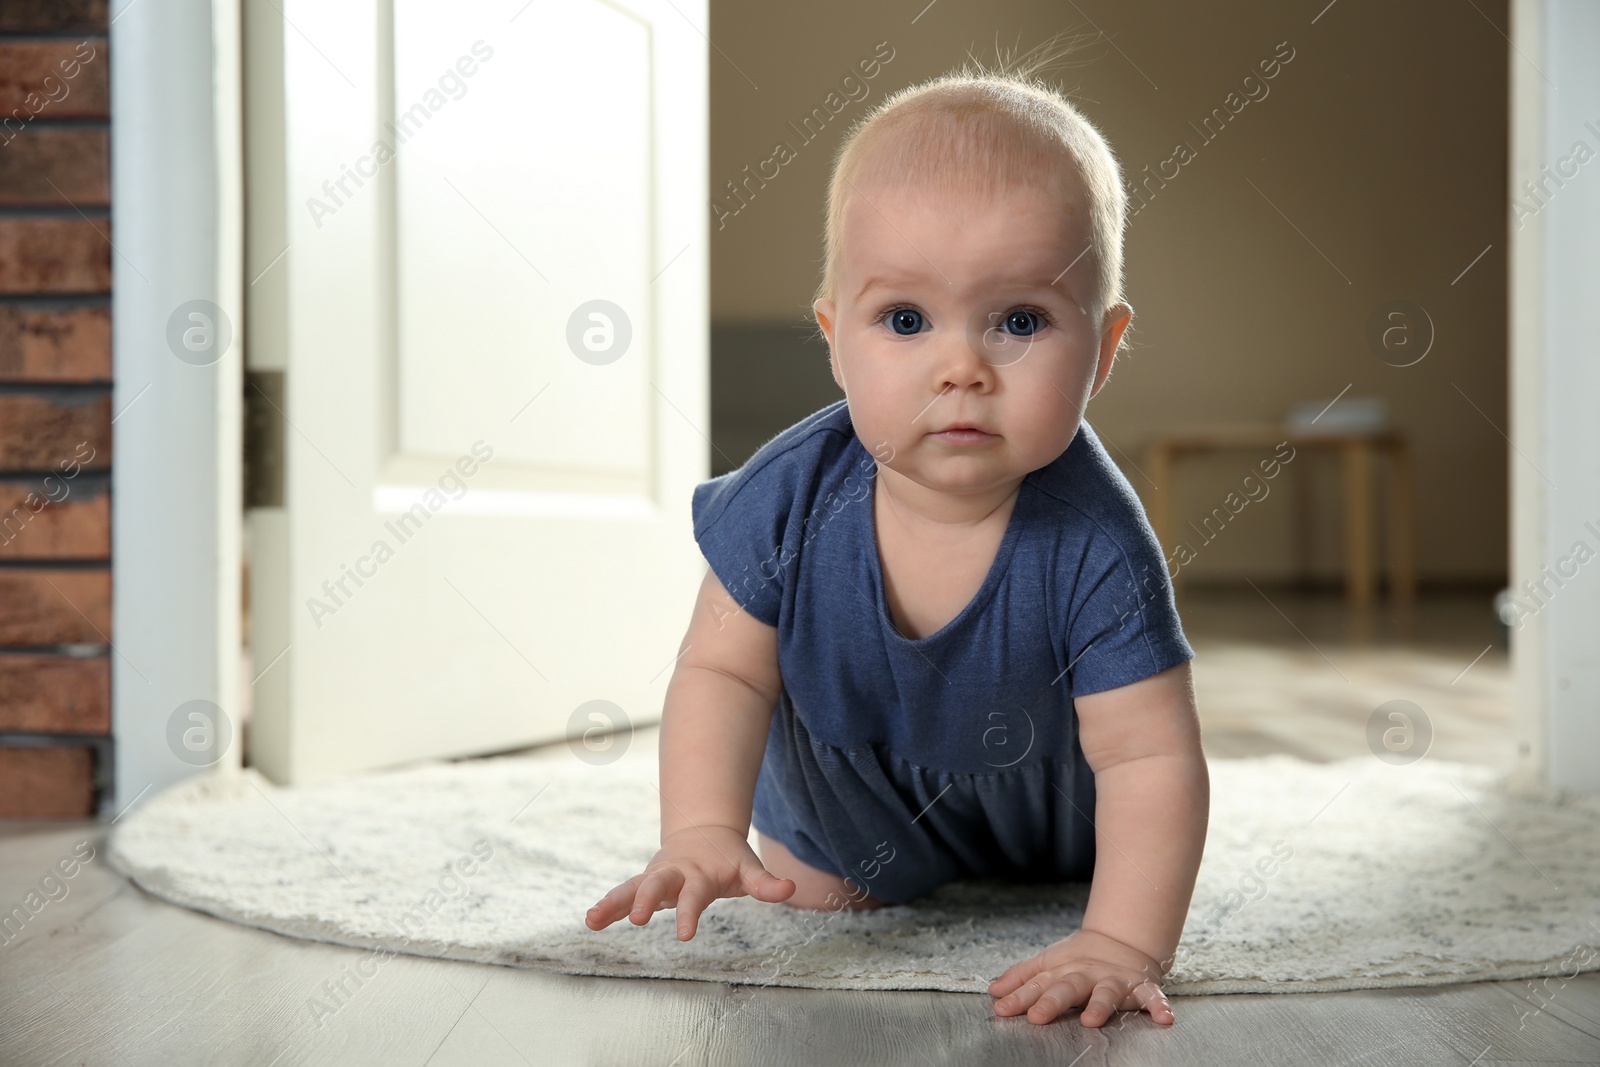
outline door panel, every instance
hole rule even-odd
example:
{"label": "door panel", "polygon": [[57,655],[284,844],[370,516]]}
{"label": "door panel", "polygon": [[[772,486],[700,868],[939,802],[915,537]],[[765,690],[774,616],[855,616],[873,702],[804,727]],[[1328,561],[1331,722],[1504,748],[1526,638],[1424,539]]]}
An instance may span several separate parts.
{"label": "door panel", "polygon": [[[561,324],[578,304],[599,295],[629,310],[633,333],[648,337],[652,327],[647,294],[655,260],[650,184],[640,179],[651,172],[651,26],[602,3],[529,6],[514,25],[523,48],[494,49],[486,28],[469,37],[449,5],[417,5],[396,11],[396,109],[414,108],[457,63],[466,40],[481,40],[488,56],[471,79],[456,77],[461,94],[406,142],[397,160],[399,226],[398,451],[405,454],[446,454],[462,436],[476,433],[486,410],[510,416],[544,385],[550,388],[535,410],[507,427],[496,457],[498,475],[514,464],[528,489],[539,488],[538,472],[557,458],[561,468],[645,480],[651,466],[652,397],[647,361],[631,359],[602,370],[576,359],[539,360],[531,323]],[[592,42],[604,42],[604,64],[599,64]]]}
{"label": "door panel", "polygon": [[690,532],[690,491],[708,472],[705,138],[705,4],[566,2],[361,7],[264,0],[246,5],[249,298],[245,336],[250,367],[284,371],[283,506],[251,510],[253,662],[260,674],[249,733],[250,759],[278,781],[304,781],[412,760],[488,752],[559,738],[596,724],[578,706],[607,699],[633,724],[654,721],[703,566]]}

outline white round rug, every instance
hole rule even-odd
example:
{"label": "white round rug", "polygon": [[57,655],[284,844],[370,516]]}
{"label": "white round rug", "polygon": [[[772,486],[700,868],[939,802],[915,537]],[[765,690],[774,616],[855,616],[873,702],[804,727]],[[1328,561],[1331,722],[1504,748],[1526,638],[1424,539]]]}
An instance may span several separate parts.
{"label": "white round rug", "polygon": [[[658,912],[644,928],[622,921],[596,933],[584,925],[585,910],[611,887],[641,870],[656,848],[658,798],[654,765],[636,759],[593,767],[563,752],[560,758],[498,758],[437,765],[283,790],[248,770],[190,780],[145,803],[113,828],[112,863],[149,892],[168,901],[281,934],[365,948],[583,974],[688,979],[815,988],[930,989],[981,993],[1006,968],[1078,926],[1087,885],[1023,886],[981,881],[948,885],[924,901],[865,912],[808,912],[742,898],[713,902],[691,942],[678,942],[670,912]],[[1289,992],[1446,984],[1599,970],[1600,832],[1600,798],[1571,796],[1534,800],[1511,797],[1488,768],[1428,761],[1396,767],[1370,757],[1325,764],[1273,757],[1211,761],[1212,805],[1206,853],[1168,993]]]}

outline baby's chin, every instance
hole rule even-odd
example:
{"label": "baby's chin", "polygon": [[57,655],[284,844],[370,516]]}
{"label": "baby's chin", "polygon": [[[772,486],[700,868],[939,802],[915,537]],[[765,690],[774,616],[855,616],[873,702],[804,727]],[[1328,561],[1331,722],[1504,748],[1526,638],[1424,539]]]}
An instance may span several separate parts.
{"label": "baby's chin", "polygon": [[896,463],[892,469],[898,474],[931,491],[952,495],[980,494],[1017,481],[1029,473],[1016,463],[991,456],[987,457],[955,455],[923,455],[907,463]]}
{"label": "baby's chin", "polygon": [[1074,419],[1053,428],[1047,438],[1017,432],[1002,433],[999,441],[976,445],[947,444],[929,435],[910,443],[899,452],[908,458],[908,466],[918,469],[931,481],[941,479],[955,483],[977,486],[997,484],[1003,480],[1019,478],[1054,461],[1068,446],[1080,427],[1082,421]]}

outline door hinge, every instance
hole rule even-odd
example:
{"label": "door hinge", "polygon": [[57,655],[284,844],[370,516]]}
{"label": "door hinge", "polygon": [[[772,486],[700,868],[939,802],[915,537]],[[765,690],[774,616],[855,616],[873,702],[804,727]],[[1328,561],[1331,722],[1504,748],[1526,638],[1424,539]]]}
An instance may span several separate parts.
{"label": "door hinge", "polygon": [[245,508],[282,507],[284,502],[284,447],[287,418],[283,370],[246,370],[244,374],[244,448],[243,483]]}

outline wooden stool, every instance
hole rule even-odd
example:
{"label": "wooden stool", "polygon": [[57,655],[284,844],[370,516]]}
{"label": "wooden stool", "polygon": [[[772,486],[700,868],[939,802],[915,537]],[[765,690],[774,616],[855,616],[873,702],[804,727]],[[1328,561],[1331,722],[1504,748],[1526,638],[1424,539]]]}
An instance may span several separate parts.
{"label": "wooden stool", "polygon": [[[1293,449],[1332,450],[1341,455],[1343,472],[1344,585],[1347,602],[1352,609],[1366,609],[1374,602],[1376,586],[1372,537],[1373,456],[1380,453],[1388,459],[1389,576],[1391,596],[1397,604],[1413,603],[1416,590],[1414,512],[1411,460],[1405,439],[1397,432],[1353,433],[1341,432],[1307,433],[1273,425],[1242,425],[1184,429],[1157,437],[1148,448],[1149,478],[1154,484],[1149,501],[1149,518],[1165,553],[1170,557],[1178,545],[1172,527],[1172,484],[1177,460],[1185,456],[1223,451],[1254,451],[1262,458],[1273,457],[1275,448],[1286,441]],[[1303,546],[1297,546],[1297,557],[1303,561]],[[1182,575],[1172,577],[1175,589]],[[1252,465],[1251,472],[1260,478],[1260,471]]]}

